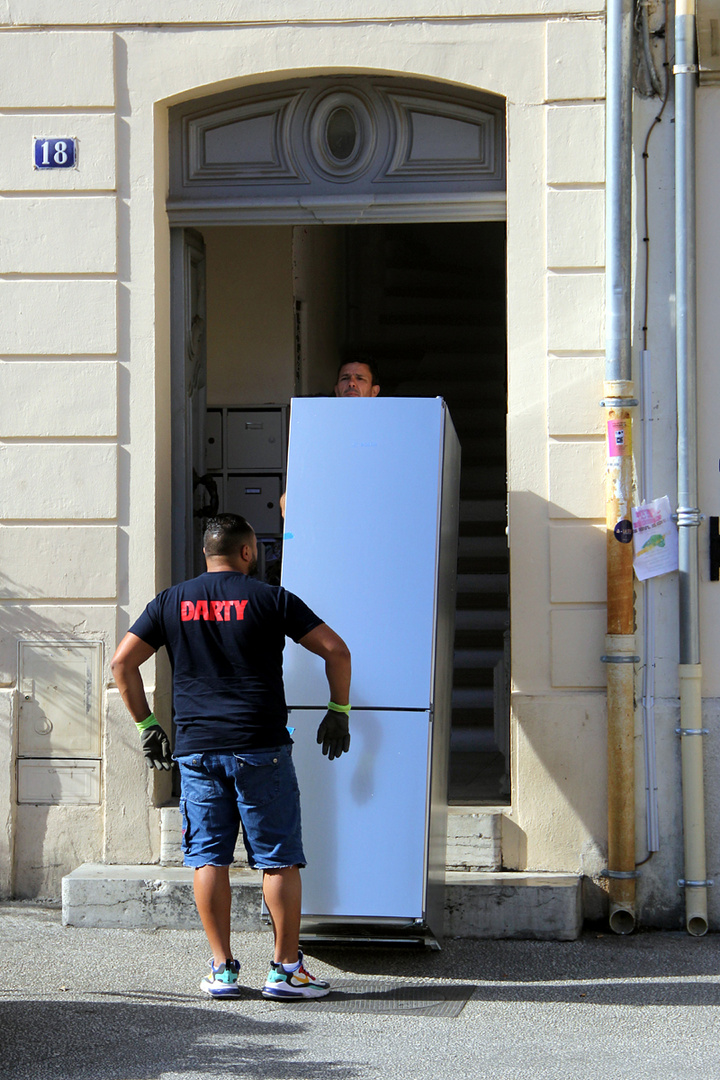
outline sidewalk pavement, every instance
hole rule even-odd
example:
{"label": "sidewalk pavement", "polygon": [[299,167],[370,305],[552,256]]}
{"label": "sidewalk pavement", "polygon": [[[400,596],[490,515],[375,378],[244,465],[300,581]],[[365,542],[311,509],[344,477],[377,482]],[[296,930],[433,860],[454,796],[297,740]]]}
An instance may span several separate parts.
{"label": "sidewalk pavement", "polygon": [[264,1000],[259,993],[271,955],[270,933],[238,933],[233,944],[241,964],[242,995],[234,1001],[210,1000],[198,990],[209,954],[202,931],[87,929],[62,926],[60,909],[21,903],[0,903],[0,1078],[10,1080],[349,1080],[369,1078],[408,1080],[631,1080],[707,1080],[720,1075],[720,935],[695,940],[682,932],[640,933],[627,938],[591,932],[572,942],[485,941],[449,940],[441,952],[385,947],[315,947],[307,952],[310,971],[333,981],[336,990],[324,1000],[288,1004]]}

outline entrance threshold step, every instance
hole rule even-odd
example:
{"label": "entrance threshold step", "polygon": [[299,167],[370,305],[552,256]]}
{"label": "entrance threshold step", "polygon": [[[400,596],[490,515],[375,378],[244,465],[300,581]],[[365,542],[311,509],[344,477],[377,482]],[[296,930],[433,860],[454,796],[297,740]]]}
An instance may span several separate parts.
{"label": "entrance threshold step", "polygon": [[[490,872],[448,872],[446,876],[445,936],[460,938],[510,938],[544,940],[573,940],[580,935],[582,923],[580,876],[560,873]],[[198,929],[200,924],[194,903],[191,868],[154,865],[123,865],[84,864],[62,879],[62,924],[79,927]],[[269,929],[261,918],[261,880],[259,872],[245,869],[231,869],[232,921],[235,930],[259,931]]]}

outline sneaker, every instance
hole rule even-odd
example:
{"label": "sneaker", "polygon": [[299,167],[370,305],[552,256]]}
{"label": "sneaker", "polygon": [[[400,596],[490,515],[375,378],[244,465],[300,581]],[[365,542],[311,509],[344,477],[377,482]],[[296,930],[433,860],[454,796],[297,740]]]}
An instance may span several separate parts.
{"label": "sneaker", "polygon": [[267,978],[261,992],[263,997],[274,999],[297,999],[302,998],[309,999],[323,997],[330,992],[330,983],[317,979],[306,970],[302,952],[299,952],[300,967],[291,972],[286,971],[281,963],[272,962]]}
{"label": "sneaker", "polygon": [[240,991],[237,982],[240,965],[236,959],[227,959],[225,962],[215,967],[213,960],[209,961],[211,970],[209,975],[203,978],[200,985],[202,990],[209,995],[215,997],[233,997],[238,995]]}

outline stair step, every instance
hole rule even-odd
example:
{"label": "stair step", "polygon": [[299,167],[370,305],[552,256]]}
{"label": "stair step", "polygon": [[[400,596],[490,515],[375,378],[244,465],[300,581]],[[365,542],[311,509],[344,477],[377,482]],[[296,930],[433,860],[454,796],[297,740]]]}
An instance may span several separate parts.
{"label": "stair step", "polygon": [[488,574],[476,573],[462,573],[457,576],[457,593],[491,593],[495,594],[499,593],[508,594],[509,578],[507,573]]}
{"label": "stair step", "polygon": [[[445,935],[460,938],[555,940],[576,940],[582,929],[581,879],[578,875],[548,872],[468,871],[446,871]],[[126,865],[84,864],[62,879],[62,921],[65,926],[145,929],[158,928],[198,930],[199,923],[193,895],[193,872],[192,868],[151,865]],[[256,871],[230,870],[232,923],[235,930],[271,932],[261,919],[261,880]]]}
{"label": "stair step", "polygon": [[454,669],[467,669],[494,668],[504,657],[504,650],[499,649],[456,649],[454,653]]}
{"label": "stair step", "polygon": [[502,536],[460,536],[458,546],[458,558],[475,558],[479,559],[486,558],[508,558],[509,552],[506,537]]}
{"label": "stair step", "polygon": [[454,687],[452,691],[452,708],[492,709],[494,705],[494,691],[492,687],[488,688],[476,688]]}
{"label": "stair step", "polygon": [[446,859],[447,869],[453,871],[499,870],[501,863],[502,813],[495,810],[457,806],[448,808],[448,833]]}
{"label": "stair step", "polygon": [[506,504],[504,500],[479,500],[461,499],[459,510],[460,521],[506,522]]}
{"label": "stair step", "polygon": [[509,626],[509,614],[507,609],[489,610],[461,610],[456,611],[455,630],[506,630]]}

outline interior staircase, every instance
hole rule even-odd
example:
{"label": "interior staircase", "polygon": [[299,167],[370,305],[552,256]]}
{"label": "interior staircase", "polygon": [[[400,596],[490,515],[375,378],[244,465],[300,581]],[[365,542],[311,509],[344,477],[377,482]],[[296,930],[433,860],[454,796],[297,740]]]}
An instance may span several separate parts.
{"label": "interior staircase", "polygon": [[450,784],[450,802],[463,805],[508,802],[509,655],[508,554],[506,531],[506,391],[504,231],[503,223],[374,226],[353,230],[349,256],[350,346],[379,360],[382,395],[443,397],[448,405],[462,448],[461,493]]}

